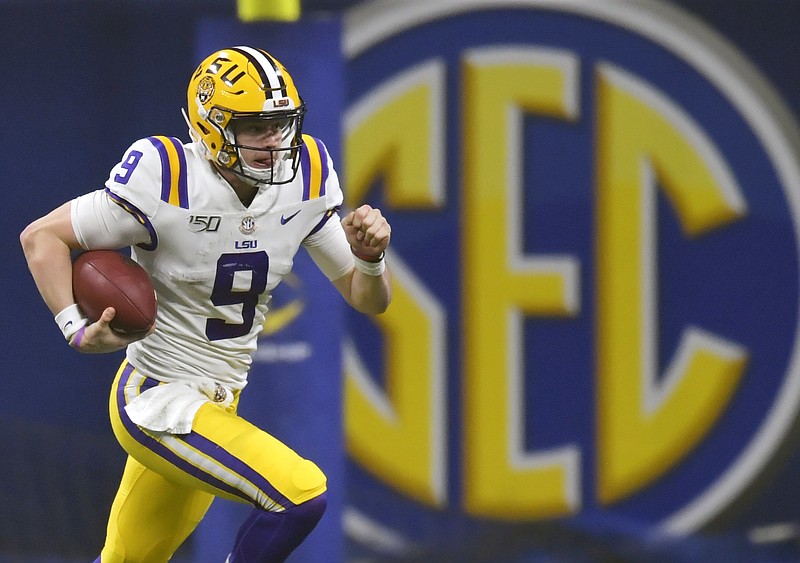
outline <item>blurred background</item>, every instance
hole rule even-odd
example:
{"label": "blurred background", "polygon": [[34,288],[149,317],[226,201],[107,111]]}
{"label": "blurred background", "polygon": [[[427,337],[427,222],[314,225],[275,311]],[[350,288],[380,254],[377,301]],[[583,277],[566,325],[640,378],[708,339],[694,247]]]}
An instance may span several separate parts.
{"label": "blurred background", "polygon": [[[290,562],[800,562],[798,267],[800,69],[795,59],[800,3],[793,0],[321,0],[245,2],[233,0],[0,0],[0,56],[6,77],[0,94],[3,186],[4,340],[0,398],[0,563],[66,563],[94,561],[102,546],[107,515],[125,459],[108,425],[107,392],[123,355],[82,356],[68,349],[37,293],[16,240],[26,224],[72,197],[102,187],[111,169],[137,138],[160,134],[189,139],[183,118],[188,80],[200,60],[218,48],[243,43],[267,49],[287,66],[309,108],[304,131],[325,140],[341,177],[348,208],[367,201],[388,216],[394,230],[388,261],[395,278],[391,311],[373,320],[353,315],[305,255],[297,256],[295,274],[278,289],[241,406],[243,414],[319,464],[330,478],[331,507],[320,525]],[[194,563],[223,562],[247,507],[219,500],[172,561]]]}

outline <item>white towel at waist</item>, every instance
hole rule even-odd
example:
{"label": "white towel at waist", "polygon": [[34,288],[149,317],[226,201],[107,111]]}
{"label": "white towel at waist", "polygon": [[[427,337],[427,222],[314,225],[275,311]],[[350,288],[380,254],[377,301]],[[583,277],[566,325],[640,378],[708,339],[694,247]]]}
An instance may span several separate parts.
{"label": "white towel at waist", "polygon": [[229,407],[234,398],[234,392],[228,387],[206,379],[196,383],[179,381],[154,386],[137,396],[125,406],[126,413],[135,424],[149,430],[174,434],[186,434],[191,432],[193,420],[200,407],[207,402],[211,402],[223,408]]}

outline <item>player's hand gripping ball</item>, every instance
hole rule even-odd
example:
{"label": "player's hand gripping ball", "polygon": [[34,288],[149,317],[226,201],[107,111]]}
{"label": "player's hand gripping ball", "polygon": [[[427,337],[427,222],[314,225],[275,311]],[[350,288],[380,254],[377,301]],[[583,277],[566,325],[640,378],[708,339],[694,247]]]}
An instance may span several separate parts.
{"label": "player's hand gripping ball", "polygon": [[109,326],[116,331],[126,333],[144,332],[149,330],[155,322],[157,307],[155,290],[147,273],[142,267],[130,258],[118,252],[110,250],[95,250],[82,253],[74,260],[72,278],[75,301],[83,312],[92,322],[96,322],[107,307],[114,307],[116,314]]}

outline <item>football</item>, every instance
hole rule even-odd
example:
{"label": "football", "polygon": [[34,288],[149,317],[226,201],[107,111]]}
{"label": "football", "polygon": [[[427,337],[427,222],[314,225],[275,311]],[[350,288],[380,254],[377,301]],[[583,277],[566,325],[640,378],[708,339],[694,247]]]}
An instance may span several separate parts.
{"label": "football", "polygon": [[72,278],[75,301],[86,316],[93,322],[97,321],[106,307],[113,307],[117,313],[110,324],[111,328],[119,332],[128,333],[147,331],[153,326],[156,317],[157,305],[155,290],[147,273],[140,265],[124,254],[111,250],[95,250],[82,253],[74,260]]}

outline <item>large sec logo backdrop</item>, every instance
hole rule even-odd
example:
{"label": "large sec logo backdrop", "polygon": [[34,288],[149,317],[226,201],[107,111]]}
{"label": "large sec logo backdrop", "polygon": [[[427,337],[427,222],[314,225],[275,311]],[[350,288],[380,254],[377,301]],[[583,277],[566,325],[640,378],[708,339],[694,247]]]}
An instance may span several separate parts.
{"label": "large sec logo backdrop", "polygon": [[378,2],[351,10],[345,25],[349,91],[345,127],[345,170],[348,204],[368,201],[383,207],[393,223],[393,246],[389,261],[395,275],[395,301],[374,326],[353,320],[353,343],[346,346],[345,422],[351,460],[349,531],[354,538],[367,529],[389,549],[451,541],[465,530],[517,522],[624,522],[676,532],[692,532],[721,520],[769,473],[796,421],[800,383],[796,357],[798,309],[798,201],[800,178],[795,160],[797,132],[793,117],[752,65],[721,37],[689,15],[662,2],[535,1],[446,1],[434,2]]}

